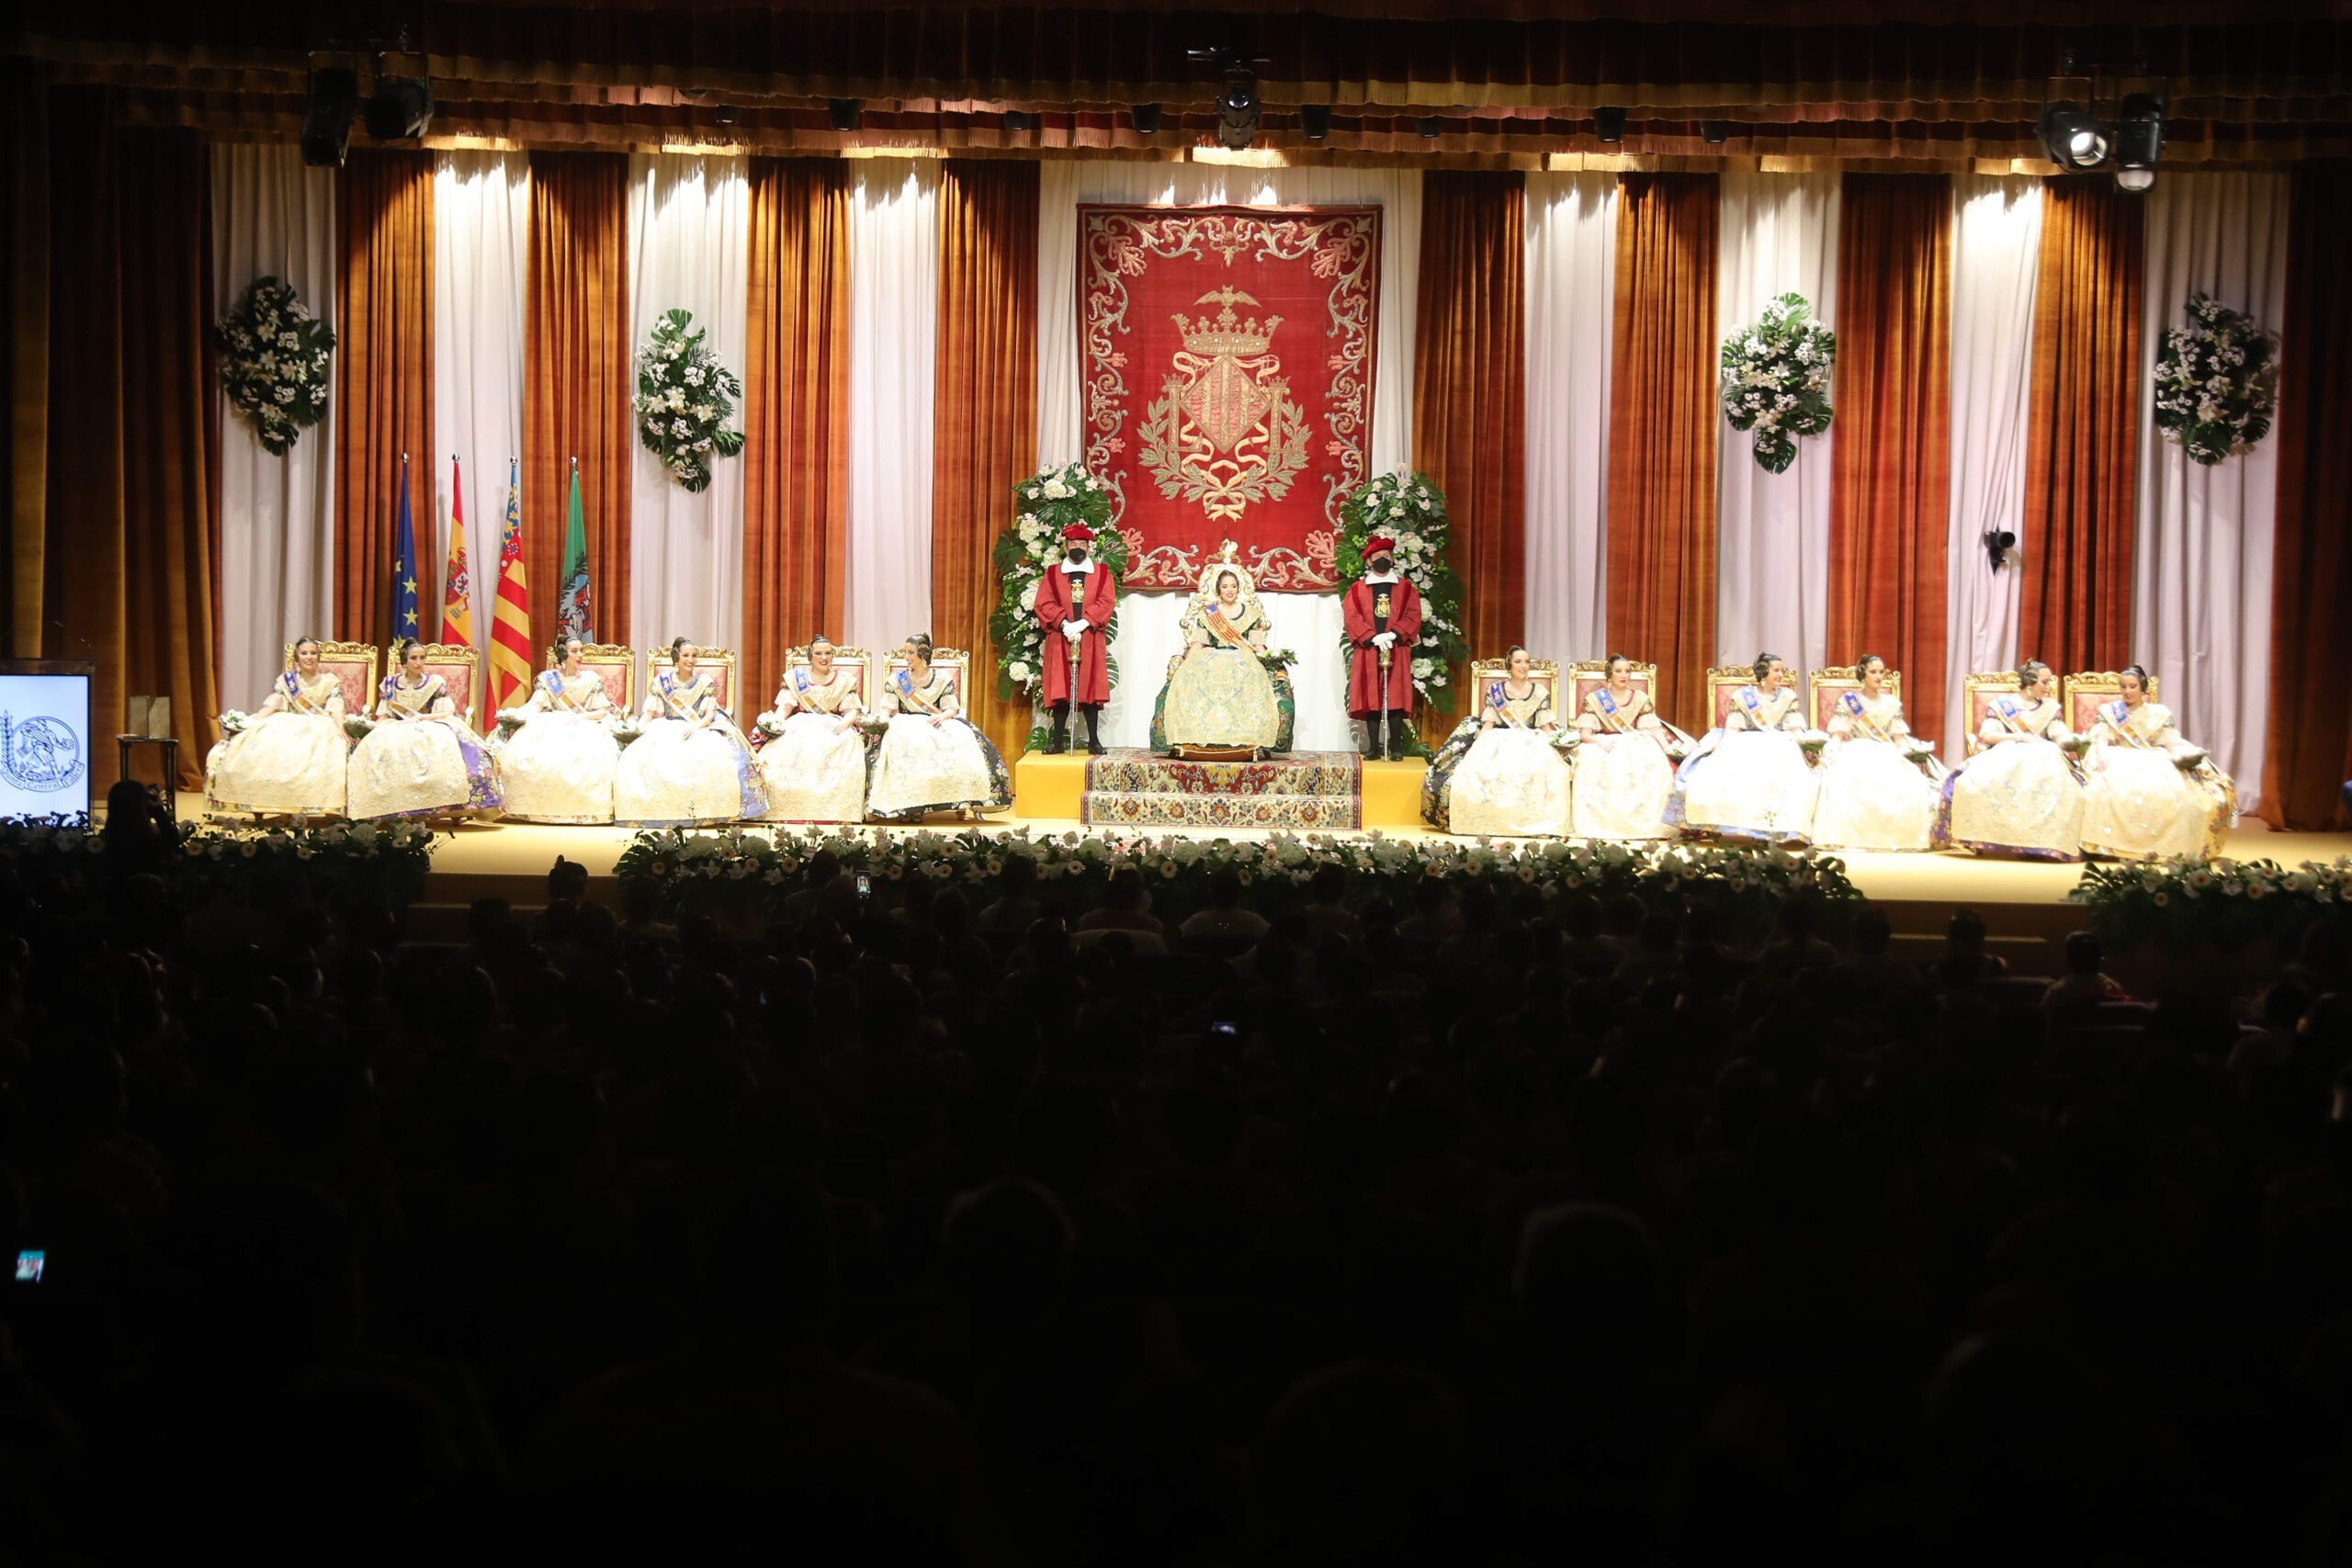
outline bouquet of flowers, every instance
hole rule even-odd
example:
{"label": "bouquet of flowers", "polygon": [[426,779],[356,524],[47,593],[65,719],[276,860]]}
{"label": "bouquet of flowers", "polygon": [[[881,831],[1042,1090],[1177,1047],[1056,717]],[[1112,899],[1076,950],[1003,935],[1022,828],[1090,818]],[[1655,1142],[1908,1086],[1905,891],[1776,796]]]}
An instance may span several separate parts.
{"label": "bouquet of flowers", "polygon": [[[990,639],[997,656],[997,693],[1000,702],[1039,693],[1044,680],[1044,631],[1035,615],[1036,596],[1046,571],[1063,559],[1062,531],[1076,523],[1095,530],[1091,557],[1116,576],[1125,572],[1128,559],[1128,540],[1112,525],[1109,493],[1081,464],[1071,463],[1042,469],[1015,487],[1017,519],[998,536],[992,558],[1001,584],[999,603],[989,617]],[[1114,660],[1108,672],[1114,686],[1118,671]],[[1116,638],[1115,615],[1105,637]]]}
{"label": "bouquet of flowers", "polygon": [[1797,741],[1810,761],[1817,761],[1826,747],[1829,738],[1825,731],[1817,729],[1807,729],[1797,733]]}
{"label": "bouquet of flowers", "polygon": [[1547,738],[1553,748],[1564,756],[1570,754],[1580,744],[1583,738],[1581,732],[1571,726],[1563,726],[1551,730]]}
{"label": "bouquet of flowers", "polygon": [[345,734],[355,740],[363,739],[376,728],[374,721],[362,714],[352,714],[345,716],[343,721],[343,728]]}
{"label": "bouquet of flowers", "polygon": [[770,739],[781,737],[790,715],[775,710],[768,710],[758,715],[754,722],[754,728],[757,733]]}
{"label": "bouquet of flowers", "polygon": [[1722,348],[1720,378],[1722,405],[1734,429],[1752,433],[1755,460],[1770,473],[1782,473],[1795,458],[1797,436],[1822,434],[1831,426],[1833,412],[1829,400],[1836,345],[1835,334],[1813,314],[1804,296],[1792,292],[1768,304],[1758,322],[1731,333]]}
{"label": "bouquet of flowers", "polygon": [[2276,406],[2278,373],[2277,339],[2244,313],[2226,308],[2201,293],[2192,295],[2183,309],[2188,326],[2167,329],[2154,373],[2154,423],[2166,437],[2182,445],[2188,458],[2203,466],[2217,465],[2232,455],[2248,451],[2269,432]]}
{"label": "bouquet of flowers", "polygon": [[881,709],[860,710],[854,721],[856,727],[870,736],[878,736],[888,730],[892,715],[888,712]]}
{"label": "bouquet of flowers", "polygon": [[252,424],[257,439],[272,455],[284,456],[297,444],[301,430],[319,422],[326,412],[331,385],[330,358],[336,343],[334,332],[303,308],[293,287],[272,276],[256,278],[214,331],[223,393],[231,407]]}
{"label": "bouquet of flowers", "polygon": [[1351,583],[1363,576],[1363,546],[1374,534],[1385,534],[1396,542],[1396,563],[1399,573],[1412,581],[1422,598],[1422,626],[1412,649],[1409,666],[1417,694],[1439,713],[1453,712],[1450,668],[1466,662],[1470,652],[1462,636],[1461,583],[1448,559],[1450,524],[1444,495],[1422,473],[1402,470],[1373,477],[1351,492],[1342,506],[1340,529],[1335,550],[1338,576]]}
{"label": "bouquet of flowers", "polygon": [[1297,660],[1294,650],[1284,649],[1259,652],[1257,656],[1262,667],[1272,673],[1283,673]]}
{"label": "bouquet of flowers", "polygon": [[620,746],[626,747],[642,737],[644,733],[642,723],[633,716],[624,716],[614,721],[610,728],[610,732]]}
{"label": "bouquet of flowers", "polygon": [[221,712],[218,716],[218,724],[224,739],[242,733],[252,727],[254,721],[244,710],[229,709]]}
{"label": "bouquet of flowers", "polygon": [[496,722],[503,734],[509,738],[530,718],[530,709],[517,706],[498,711]]}
{"label": "bouquet of flowers", "polygon": [[741,432],[725,428],[743,390],[741,381],[704,344],[705,332],[688,330],[693,315],[684,309],[673,309],[663,313],[637,358],[638,391],[633,402],[642,445],[659,457],[671,478],[688,492],[699,492],[709,485],[713,457],[739,455],[745,440]]}

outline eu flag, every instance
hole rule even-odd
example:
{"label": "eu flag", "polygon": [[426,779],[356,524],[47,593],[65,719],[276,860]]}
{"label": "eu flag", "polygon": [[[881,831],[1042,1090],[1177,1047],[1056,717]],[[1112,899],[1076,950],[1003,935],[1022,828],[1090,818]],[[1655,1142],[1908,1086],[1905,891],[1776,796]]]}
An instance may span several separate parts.
{"label": "eu flag", "polygon": [[392,639],[396,644],[401,638],[422,637],[407,455],[403,454],[395,530],[395,560],[393,565]]}

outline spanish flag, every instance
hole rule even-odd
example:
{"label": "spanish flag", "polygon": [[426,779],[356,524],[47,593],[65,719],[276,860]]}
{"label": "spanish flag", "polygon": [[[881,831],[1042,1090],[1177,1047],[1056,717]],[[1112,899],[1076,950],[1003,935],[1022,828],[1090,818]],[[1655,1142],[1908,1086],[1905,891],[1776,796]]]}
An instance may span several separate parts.
{"label": "spanish flag", "polygon": [[525,698],[535,677],[519,496],[519,459],[510,466],[510,487],[503,524],[490,659],[492,709],[502,711]]}
{"label": "spanish flag", "polygon": [[441,639],[445,644],[470,648],[475,646],[471,630],[470,584],[462,502],[461,465],[453,454],[451,525],[446,570]]}

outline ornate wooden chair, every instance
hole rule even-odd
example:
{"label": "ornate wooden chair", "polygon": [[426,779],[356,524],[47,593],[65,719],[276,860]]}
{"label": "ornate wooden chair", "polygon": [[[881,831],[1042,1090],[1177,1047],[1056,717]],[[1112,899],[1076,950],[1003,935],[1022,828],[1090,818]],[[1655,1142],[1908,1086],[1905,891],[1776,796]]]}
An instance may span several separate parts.
{"label": "ornate wooden chair", "polygon": [[2020,684],[2015,670],[1972,673],[1963,679],[1963,699],[1965,754],[1972,756],[1983,749],[1980,732],[1996,699],[2004,695],[2014,696],[2020,691]]}
{"label": "ornate wooden chair", "polygon": [[[1548,696],[1555,720],[1564,728],[1572,728],[1575,709],[1562,710],[1563,690],[1557,660],[1531,659],[1530,682]],[[1471,694],[1471,717],[1483,715],[1489,686],[1509,679],[1509,660],[1491,659],[1474,661],[1470,667]]]}
{"label": "ornate wooden chair", "polygon": [[[595,673],[605,687],[607,700],[617,712],[636,715],[638,654],[627,646],[587,644],[582,649],[582,666],[584,671]],[[546,667],[555,669],[558,661],[551,653]]]}
{"label": "ornate wooden chair", "polygon": [[[2098,724],[2102,705],[2121,697],[2120,674],[2115,671],[2085,671],[2065,675],[2061,682],[2061,705],[2067,728],[2077,735],[2090,735]],[[2158,679],[2152,675],[2145,680],[2145,691],[2150,701],[2158,700]]]}
{"label": "ornate wooden chair", "polygon": [[[1575,716],[1582,712],[1587,699],[1608,682],[1608,665],[1606,660],[1582,660],[1570,666],[1569,710],[1563,717],[1563,723],[1573,724]],[[1657,664],[1629,661],[1629,682],[1633,689],[1654,699]]]}
{"label": "ornate wooden chair", "polygon": [[[477,687],[480,651],[466,645],[422,644],[426,672],[442,677],[458,717],[471,726],[480,696]],[[387,673],[397,671],[399,649],[387,649]]]}
{"label": "ornate wooden chair", "polygon": [[[320,641],[320,668],[336,675],[342,686],[345,710],[350,716],[372,713],[379,684],[380,649],[366,642]],[[295,669],[295,644],[284,645],[284,669]]]}
{"label": "ornate wooden chair", "polygon": [[[1857,666],[1824,667],[1809,676],[1807,710],[1811,728],[1824,731],[1847,693],[1860,691],[1861,683]],[[1902,678],[1900,672],[1890,669],[1884,674],[1884,687],[1887,692],[1900,700]]]}
{"label": "ornate wooden chair", "polygon": [[[875,706],[876,696],[873,656],[864,649],[834,645],[833,660],[836,667],[852,672],[854,676],[857,700],[861,707],[870,710]],[[785,677],[788,682],[795,672],[810,667],[809,646],[802,645],[786,650],[784,668]]]}
{"label": "ornate wooden chair", "polygon": [[1755,683],[1753,664],[1711,666],[1705,674],[1708,694],[1707,724],[1709,728],[1721,728],[1736,701],[1736,694],[1742,687]]}
{"label": "ornate wooden chair", "polygon": [[[738,688],[740,682],[740,656],[732,650],[697,645],[698,650],[697,668],[708,667],[712,672],[717,699],[722,711],[731,719],[738,716]],[[669,649],[665,646],[648,650],[646,677],[650,693],[653,679],[672,668]]]}
{"label": "ornate wooden chair", "polygon": [[[969,708],[967,694],[969,656],[967,651],[941,647],[934,649],[930,664],[950,677],[958,712],[968,716]],[[908,666],[902,653],[893,651],[885,662],[882,686],[876,694],[876,705],[888,711],[896,711],[893,694],[898,674]]]}

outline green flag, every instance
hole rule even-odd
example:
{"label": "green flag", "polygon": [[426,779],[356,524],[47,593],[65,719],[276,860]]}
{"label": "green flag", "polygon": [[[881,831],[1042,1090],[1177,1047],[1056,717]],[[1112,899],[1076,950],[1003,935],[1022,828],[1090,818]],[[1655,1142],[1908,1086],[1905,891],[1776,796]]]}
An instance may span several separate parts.
{"label": "green flag", "polygon": [[559,602],[559,628],[563,636],[593,642],[593,598],[579,467],[575,458],[572,466],[569,501],[567,535]]}

